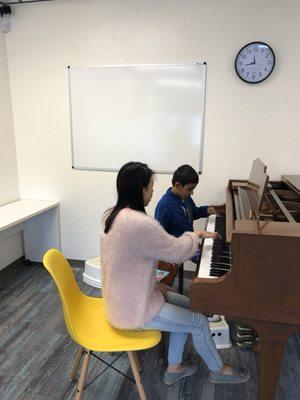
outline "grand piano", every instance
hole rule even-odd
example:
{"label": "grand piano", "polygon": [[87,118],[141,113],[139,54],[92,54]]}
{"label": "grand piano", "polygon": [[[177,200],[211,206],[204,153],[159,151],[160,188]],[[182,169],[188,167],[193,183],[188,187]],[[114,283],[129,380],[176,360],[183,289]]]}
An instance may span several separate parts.
{"label": "grand piano", "polygon": [[[217,217],[215,230],[222,233],[223,239],[207,246],[203,245],[202,258],[210,261],[208,277],[198,277],[193,280],[190,291],[191,307],[193,311],[211,314],[213,313],[223,315],[229,320],[239,321],[250,326],[257,332],[259,339],[259,400],[275,400],[277,381],[284,345],[289,336],[300,331],[300,176],[282,176],[281,181],[269,182],[265,165],[257,158],[254,163],[248,180],[230,180],[227,188],[226,199],[226,221]],[[210,255],[205,251],[205,247],[209,247]],[[206,276],[201,273],[201,259],[199,276]]]}

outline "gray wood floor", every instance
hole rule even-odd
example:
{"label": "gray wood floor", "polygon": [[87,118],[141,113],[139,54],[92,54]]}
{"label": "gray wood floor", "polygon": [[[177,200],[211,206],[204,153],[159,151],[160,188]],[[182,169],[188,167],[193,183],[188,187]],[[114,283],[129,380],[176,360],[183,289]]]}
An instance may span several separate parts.
{"label": "gray wood floor", "polygon": [[[74,399],[75,389],[74,383],[68,381],[70,366],[76,350],[76,346],[69,337],[64,324],[60,302],[54,283],[41,265],[17,265],[0,275],[0,400],[7,400],[64,400]],[[186,355],[199,363],[199,371],[193,376],[181,381],[170,387],[166,387],[162,382],[163,367],[157,363],[158,348],[154,348],[138,355],[144,368],[142,378],[149,400],[233,400],[256,400],[258,396],[258,355],[233,348],[221,352],[225,361],[234,365],[243,365],[249,367],[252,373],[252,379],[244,385],[212,385],[207,382],[207,370],[203,362],[198,358],[189,341],[186,351]],[[290,338],[286,345],[277,391],[276,400],[300,400],[300,333]],[[135,388],[132,383],[115,372],[110,370],[85,389],[84,400],[140,400]],[[82,264],[72,263],[82,291],[97,296],[99,292],[82,282]],[[88,382],[105,368],[100,361],[92,359],[88,377]],[[125,373],[130,374],[130,366],[125,354],[117,361],[116,366]],[[109,354],[100,355],[108,361],[114,359]]]}

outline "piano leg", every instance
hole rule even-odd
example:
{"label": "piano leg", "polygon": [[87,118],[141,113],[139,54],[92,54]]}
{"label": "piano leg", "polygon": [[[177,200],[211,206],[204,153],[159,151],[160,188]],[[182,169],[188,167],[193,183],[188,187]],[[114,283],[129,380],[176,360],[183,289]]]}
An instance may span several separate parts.
{"label": "piano leg", "polygon": [[284,346],[285,339],[283,342],[277,341],[272,338],[268,335],[263,335],[263,334],[259,336],[260,340],[259,363],[259,375],[260,379],[259,386],[259,400],[275,400],[277,384],[282,357]]}
{"label": "piano leg", "polygon": [[269,322],[265,321],[249,320],[244,319],[241,321],[248,324],[258,332],[259,338],[259,400],[275,400],[277,383],[282,357],[285,343],[290,335],[299,331],[299,326]]}

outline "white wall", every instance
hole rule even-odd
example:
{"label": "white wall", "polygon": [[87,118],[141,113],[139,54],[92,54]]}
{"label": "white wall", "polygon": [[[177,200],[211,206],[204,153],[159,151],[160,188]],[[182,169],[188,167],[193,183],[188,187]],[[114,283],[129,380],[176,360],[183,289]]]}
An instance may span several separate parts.
{"label": "white wall", "polygon": [[[294,0],[279,1],[269,0],[232,0],[228,1],[190,0],[72,0],[63,0],[15,7],[16,12],[12,19],[12,32],[6,36],[19,172],[21,196],[29,198],[58,199],[61,203],[62,243],[66,257],[82,259],[94,256],[99,252],[98,235],[100,217],[105,209],[114,203],[116,173],[76,171],[71,170],[71,158],[67,70],[67,65],[88,65],[178,63],[206,61],[208,65],[203,171],[195,198],[201,204],[225,201],[225,187],[229,178],[243,178],[248,176],[253,158],[259,157],[267,164],[271,178],[279,178],[281,173],[299,174],[300,170],[300,114],[298,109],[300,102],[300,23],[300,3]],[[249,85],[239,80],[234,70],[234,60],[239,48],[255,39],[269,43],[275,51],[277,63],[271,77],[259,85]],[[155,204],[169,184],[171,176],[157,176],[155,196],[148,212],[153,213]]]}
{"label": "white wall", "polygon": [[[12,117],[10,90],[4,33],[0,32],[0,122],[0,189],[0,206],[19,199],[18,177],[15,142]],[[8,265],[23,254],[22,241],[21,233],[8,238],[0,242],[0,269]]]}

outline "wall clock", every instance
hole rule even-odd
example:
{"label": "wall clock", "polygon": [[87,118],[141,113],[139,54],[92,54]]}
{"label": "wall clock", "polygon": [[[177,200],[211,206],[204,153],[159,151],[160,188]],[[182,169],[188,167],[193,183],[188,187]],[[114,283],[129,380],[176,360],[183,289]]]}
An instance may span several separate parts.
{"label": "wall clock", "polygon": [[257,83],[261,82],[267,78],[272,72],[274,68],[275,64],[275,57],[274,53],[272,49],[268,44],[261,42],[253,42],[244,46],[238,53],[235,60],[235,68],[236,72],[240,78],[244,81],[248,83]]}

